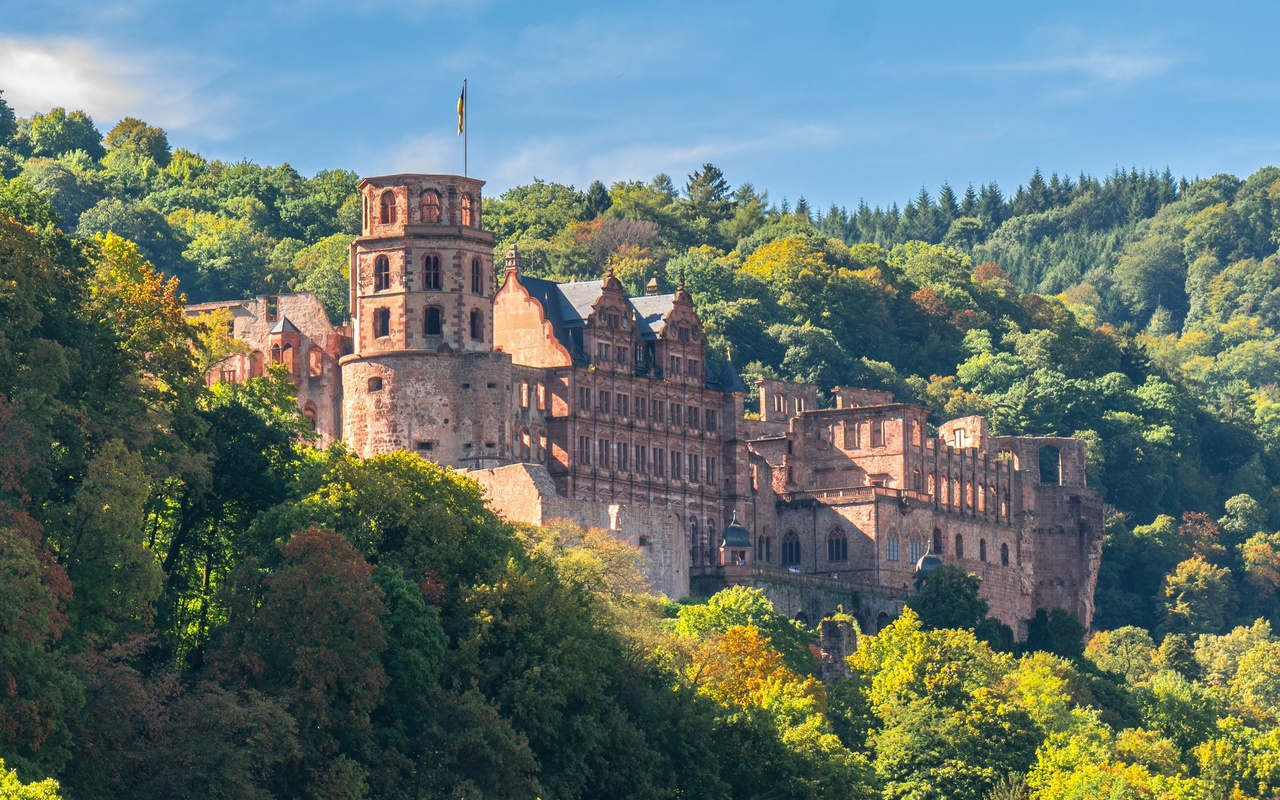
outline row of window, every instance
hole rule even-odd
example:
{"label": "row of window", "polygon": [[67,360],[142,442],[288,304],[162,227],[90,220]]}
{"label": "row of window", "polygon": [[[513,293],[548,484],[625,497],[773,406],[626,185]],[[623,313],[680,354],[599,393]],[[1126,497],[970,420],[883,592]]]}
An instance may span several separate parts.
{"label": "row of window", "polygon": [[[433,254],[423,256],[423,291],[442,291],[442,278],[440,256]],[[391,290],[390,262],[387,255],[379,255],[375,258],[374,269],[374,291],[379,292]],[[471,269],[471,290],[474,295],[484,296],[484,270],[481,260],[477,258],[472,260]]]}
{"label": "row of window", "polygon": [[[595,361],[597,365],[612,363],[626,365],[628,346],[611,344],[606,342],[597,342]],[[700,360],[673,355],[668,358],[667,375],[672,376],[686,375],[695,378],[702,377]],[[647,366],[652,355],[651,347],[637,343],[634,347],[635,365]]]}
{"label": "row of window", "polygon": [[684,454],[674,451],[667,453],[662,449],[605,440],[595,440],[587,436],[579,436],[578,463],[585,466],[593,464],[603,468],[611,468],[623,472],[631,471],[640,474],[651,474],[656,477],[665,477],[669,466],[670,478],[712,484],[716,481],[717,459],[713,457],[704,458],[696,454]]}
{"label": "row of window", "polygon": [[[442,221],[442,199],[440,193],[432,189],[427,189],[420,194],[420,219],[422,223],[434,224]],[[395,192],[391,190],[386,190],[380,195],[379,220],[382,225],[395,224],[399,221],[400,211]],[[460,198],[460,225],[470,227],[475,224],[474,202],[470,194],[463,193]]]}
{"label": "row of window", "polygon": [[[686,426],[695,430],[716,431],[718,423],[718,414],[713,410],[673,403],[668,406],[665,401],[657,400],[650,402],[645,398],[612,393],[606,390],[599,390],[595,396],[595,410],[604,413],[613,413],[621,417],[632,417],[636,419],[650,419],[660,422],[666,421],[673,425]],[[592,390],[586,387],[579,387],[578,408],[584,412],[592,408]]]}
{"label": "row of window", "polygon": [[[827,534],[827,562],[843,562],[848,560],[848,539],[843,530],[836,528]],[[801,538],[793,531],[788,531],[782,539],[781,562],[782,566],[794,566],[801,564]],[[762,536],[757,538],[756,557],[759,562],[772,563],[772,537]],[[897,562],[900,556],[899,540],[896,534],[890,534],[886,541],[886,561]],[[912,564],[921,558],[921,544],[917,541],[908,541],[908,556]],[[964,541],[962,535],[955,535],[955,557],[964,558]],[[934,554],[942,554],[942,535],[940,530],[934,529]],[[1000,550],[1001,566],[1009,566],[1009,544],[1002,544]],[[984,563],[988,560],[986,539],[980,539],[978,559]]]}
{"label": "row of window", "polygon": [[[423,332],[424,336],[438,336],[443,335],[443,310],[437,306],[426,307],[424,318]],[[375,338],[385,338],[391,336],[391,313],[389,309],[382,308],[373,310],[373,334]],[[471,340],[484,341],[484,323],[483,316],[479,310],[473,310],[470,314],[469,324]]]}

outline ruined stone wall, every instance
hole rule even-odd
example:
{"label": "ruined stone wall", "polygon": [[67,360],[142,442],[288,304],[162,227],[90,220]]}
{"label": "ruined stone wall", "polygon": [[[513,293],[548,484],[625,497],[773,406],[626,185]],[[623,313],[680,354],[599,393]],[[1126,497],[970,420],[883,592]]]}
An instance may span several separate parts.
{"label": "ruined stone wall", "polygon": [[443,354],[407,351],[367,357],[352,355],[341,360],[344,383],[343,417],[347,443],[361,458],[398,449],[410,450],[445,465],[471,468],[509,463],[512,459],[511,361],[501,353]]}
{"label": "ruined stone wall", "polygon": [[230,335],[247,345],[249,352],[230,356],[212,367],[205,378],[209,386],[218,381],[237,382],[262,376],[267,365],[273,363],[271,329],[282,319],[287,319],[298,331],[290,340],[290,350],[278,358],[289,367],[290,377],[296,386],[300,411],[314,422],[318,446],[325,446],[342,438],[342,388],[339,361],[350,344],[349,332],[345,327],[333,324],[319,300],[310,292],[260,297],[247,300],[188,305],[186,312],[190,317],[224,308],[231,316]]}
{"label": "ruined stone wall", "polygon": [[690,567],[681,521],[673,509],[579,500],[560,496],[548,471],[541,465],[518,464],[494,469],[479,470],[469,473],[484,489],[491,508],[501,516],[514,521],[543,525],[558,519],[570,520],[584,527],[605,529],[621,540],[637,546],[644,555],[648,580],[655,590],[673,598],[682,597],[689,593]]}

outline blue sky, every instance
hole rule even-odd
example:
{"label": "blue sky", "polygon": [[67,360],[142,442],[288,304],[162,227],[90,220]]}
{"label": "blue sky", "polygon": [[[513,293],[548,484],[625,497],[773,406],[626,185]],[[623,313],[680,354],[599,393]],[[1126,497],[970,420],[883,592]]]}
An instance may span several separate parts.
{"label": "blue sky", "polygon": [[539,178],[579,185],[672,174],[678,185],[705,161],[719,165],[733,185],[749,180],[777,201],[805,196],[814,206],[900,203],[947,180],[957,189],[995,179],[1010,192],[1037,167],[1046,172],[1103,174],[1117,166],[1165,169],[1190,177],[1229,172],[1242,176],[1280,160],[1280,62],[1274,55],[1280,3],[1081,2],[1072,4],[900,2],[779,3],[651,2],[643,4],[336,0],[169,2],[158,0],[5,2],[0,17],[0,90],[21,116],[58,105],[88,110],[105,132],[120,116],[138,116],[168,129],[171,143],[217,158],[291,164],[305,174],[337,166],[368,175],[397,171],[458,172],[463,166],[453,107],[464,76],[470,85],[470,173],[489,180],[489,194]]}

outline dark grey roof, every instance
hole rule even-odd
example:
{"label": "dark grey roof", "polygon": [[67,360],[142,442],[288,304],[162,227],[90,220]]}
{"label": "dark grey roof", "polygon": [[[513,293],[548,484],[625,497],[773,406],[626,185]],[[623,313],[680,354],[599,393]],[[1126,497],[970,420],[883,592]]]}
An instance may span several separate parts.
{"label": "dark grey roof", "polygon": [[735,366],[730,360],[726,360],[721,370],[716,382],[721,390],[727,393],[747,393],[748,389],[740,377]]}
{"label": "dark grey roof", "polygon": [[665,318],[673,307],[675,297],[673,293],[668,295],[654,295],[629,298],[629,301],[636,312],[637,326],[643,339],[658,339],[665,327]]}
{"label": "dark grey roof", "polygon": [[284,316],[282,315],[270,332],[271,334],[294,333],[299,332],[295,325]]}
{"label": "dark grey roof", "polygon": [[560,293],[562,313],[567,324],[584,324],[602,293],[603,280],[556,284]]}
{"label": "dark grey roof", "polygon": [[751,548],[750,536],[749,532],[745,527],[738,523],[735,509],[731,523],[726,528],[723,535],[722,547],[745,548]]}

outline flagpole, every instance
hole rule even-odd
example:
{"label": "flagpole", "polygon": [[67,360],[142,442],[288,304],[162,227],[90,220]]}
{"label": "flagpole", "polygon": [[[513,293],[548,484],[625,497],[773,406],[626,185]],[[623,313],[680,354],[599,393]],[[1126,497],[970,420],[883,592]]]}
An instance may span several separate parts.
{"label": "flagpole", "polygon": [[468,112],[466,99],[467,89],[467,81],[464,77],[463,98],[463,124],[464,146],[464,178],[468,173],[468,146],[469,126],[467,123],[467,114]]}

